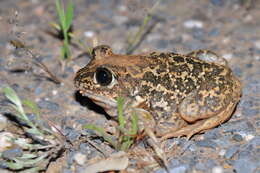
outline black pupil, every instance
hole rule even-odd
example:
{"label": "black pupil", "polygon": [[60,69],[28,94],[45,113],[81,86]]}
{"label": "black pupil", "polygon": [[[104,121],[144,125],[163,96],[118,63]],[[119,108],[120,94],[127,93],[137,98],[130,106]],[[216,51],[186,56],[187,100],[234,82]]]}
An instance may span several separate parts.
{"label": "black pupil", "polygon": [[110,71],[105,68],[98,68],[96,71],[96,80],[100,85],[105,86],[110,84],[112,80],[112,75]]}

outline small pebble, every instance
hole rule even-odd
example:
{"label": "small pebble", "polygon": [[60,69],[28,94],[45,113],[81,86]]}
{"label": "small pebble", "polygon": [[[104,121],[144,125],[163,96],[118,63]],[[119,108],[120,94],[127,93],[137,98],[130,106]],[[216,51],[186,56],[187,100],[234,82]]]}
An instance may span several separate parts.
{"label": "small pebble", "polygon": [[16,148],[12,149],[6,150],[2,152],[2,157],[6,159],[10,159],[10,160],[16,157],[21,157],[23,154],[23,152],[21,148]]}
{"label": "small pebble", "polygon": [[226,150],[225,149],[221,149],[219,153],[219,156],[224,156],[226,152]]}
{"label": "small pebble", "polygon": [[219,6],[223,6],[225,1],[226,0],[210,0],[210,2],[214,5]]}
{"label": "small pebble", "polygon": [[72,128],[68,127],[66,127],[64,131],[66,132],[64,132],[68,140],[73,141],[78,140],[81,135],[80,133]]}
{"label": "small pebble", "polygon": [[8,120],[7,119],[4,115],[0,114],[0,131],[4,130],[6,128]]}
{"label": "small pebble", "polygon": [[210,32],[209,30],[208,36],[213,37],[219,36],[219,32],[220,33],[218,28],[213,28]]}
{"label": "small pebble", "polygon": [[187,29],[198,28],[203,28],[203,24],[204,25],[202,21],[198,20],[188,20],[183,23],[184,27],[189,28]]}
{"label": "small pebble", "polygon": [[56,90],[52,90],[52,95],[55,95],[53,96],[57,95],[58,91]]}
{"label": "small pebble", "polygon": [[56,103],[46,100],[40,100],[38,103],[39,107],[43,109],[47,109],[51,111],[58,111],[59,109],[59,105]]}
{"label": "small pebble", "polygon": [[232,139],[238,142],[240,142],[244,139],[243,138],[240,134],[236,134],[232,136]]}
{"label": "small pebble", "polygon": [[77,164],[81,165],[85,165],[84,164],[86,161],[86,155],[78,152],[78,154],[77,152],[74,156],[74,160],[75,160]]}
{"label": "small pebble", "polygon": [[235,160],[234,164],[234,168],[236,173],[254,173],[257,167],[257,165],[254,161],[246,159],[238,159],[240,160]]}
{"label": "small pebble", "polygon": [[124,16],[117,16],[119,15],[113,17],[114,24],[115,23],[118,25],[122,25],[128,21],[128,17]]}
{"label": "small pebble", "polygon": [[169,41],[167,40],[161,39],[156,42],[156,47],[159,49],[163,49],[167,48],[167,47],[169,43]]}
{"label": "small pebble", "polygon": [[204,139],[216,139],[220,137],[220,134],[219,129],[215,128],[215,129],[210,130],[206,132],[205,132],[203,136],[206,138]]}
{"label": "small pebble", "polygon": [[7,132],[3,132],[1,133],[0,134],[0,145],[1,143],[0,148],[0,152],[4,151],[10,148],[13,144],[10,140],[10,138],[14,138],[14,135],[11,133]]}
{"label": "small pebble", "polygon": [[255,40],[254,44],[257,49],[260,49],[260,40],[256,41]]}
{"label": "small pebble", "polygon": [[230,148],[229,148],[226,152],[224,156],[226,159],[230,159],[238,152],[239,148],[239,146],[234,146]]}
{"label": "small pebble", "polygon": [[169,172],[172,173],[186,173],[188,168],[187,167],[186,165],[180,165],[180,166],[172,168],[169,169]]}
{"label": "small pebble", "polygon": [[248,141],[252,140],[255,136],[251,134],[249,134],[245,136],[245,140]]}
{"label": "small pebble", "polygon": [[240,77],[241,75],[242,77],[242,69],[239,67],[235,67],[233,70],[233,71],[235,75]]}
{"label": "small pebble", "polygon": [[212,173],[223,173],[224,171],[222,167],[218,166],[214,167],[213,166]]}
{"label": "small pebble", "polygon": [[256,148],[259,147],[260,147],[260,136],[257,136],[253,138],[250,142],[251,145]]}
{"label": "small pebble", "polygon": [[91,38],[96,34],[92,31],[85,31],[84,34],[84,36],[88,38]]}
{"label": "small pebble", "polygon": [[38,95],[42,94],[43,90],[42,87],[36,87],[34,91],[34,93],[36,96],[40,96]]}
{"label": "small pebble", "polygon": [[198,141],[197,140],[196,145],[200,147],[206,147],[214,149],[216,149],[217,145],[218,144],[210,140],[204,139],[206,140]]}

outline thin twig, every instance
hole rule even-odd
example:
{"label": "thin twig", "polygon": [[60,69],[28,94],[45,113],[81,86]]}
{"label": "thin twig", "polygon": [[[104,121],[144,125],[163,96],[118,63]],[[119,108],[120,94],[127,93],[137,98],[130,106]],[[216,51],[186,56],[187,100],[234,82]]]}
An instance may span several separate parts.
{"label": "thin twig", "polygon": [[43,62],[41,62],[38,60],[36,55],[24,44],[19,40],[11,40],[10,43],[11,44],[16,48],[20,48],[25,50],[31,57],[31,62],[35,65],[41,68],[48,74],[50,79],[56,84],[61,84],[61,80],[53,74]]}
{"label": "thin twig", "polygon": [[147,26],[149,22],[152,18],[154,10],[155,10],[160,3],[161,0],[157,0],[157,1],[153,6],[148,12],[146,16],[144,17],[143,22],[139,29],[132,38],[134,39],[128,40],[128,45],[126,50],[126,54],[131,54],[141,43],[144,39],[146,35],[150,32],[155,25],[155,23],[153,24],[145,31],[145,29]]}

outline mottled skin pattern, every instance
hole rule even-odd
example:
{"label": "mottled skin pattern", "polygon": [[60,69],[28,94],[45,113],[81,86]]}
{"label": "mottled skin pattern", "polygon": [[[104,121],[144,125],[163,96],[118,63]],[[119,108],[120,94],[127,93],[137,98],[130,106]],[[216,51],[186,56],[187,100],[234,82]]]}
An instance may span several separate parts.
{"label": "mottled skin pattern", "polygon": [[[112,50],[107,46],[99,46],[93,49],[93,59],[88,65],[78,71],[75,78],[75,86],[84,95],[88,96],[95,102],[103,107],[112,116],[116,116],[116,107],[115,100],[118,95],[123,96],[132,107],[140,108],[150,113],[156,122],[155,131],[158,136],[163,136],[163,138],[176,137],[185,135],[190,137],[194,134],[199,133],[219,125],[229,119],[241,95],[241,85],[237,78],[233,75],[225,59],[218,57],[215,53],[201,50],[186,55],[182,55],[174,53],[161,53],[153,52],[148,54],[136,55],[121,55],[113,54]],[[109,85],[105,86],[101,86],[95,78],[96,69],[100,67],[108,69],[113,74],[113,79]]]}

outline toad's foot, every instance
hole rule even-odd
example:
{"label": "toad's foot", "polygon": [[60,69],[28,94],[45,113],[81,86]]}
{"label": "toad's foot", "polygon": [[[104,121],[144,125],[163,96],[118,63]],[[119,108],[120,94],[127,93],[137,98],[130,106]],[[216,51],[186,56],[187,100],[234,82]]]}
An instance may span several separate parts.
{"label": "toad's foot", "polygon": [[171,131],[164,134],[161,138],[162,141],[168,139],[168,138],[185,136],[189,139],[195,134],[204,132],[221,124],[231,117],[230,116],[232,113],[234,109],[236,104],[232,103],[227,106],[226,109],[219,113],[218,115],[211,117],[210,118],[198,121],[191,125],[186,126],[176,131]]}

